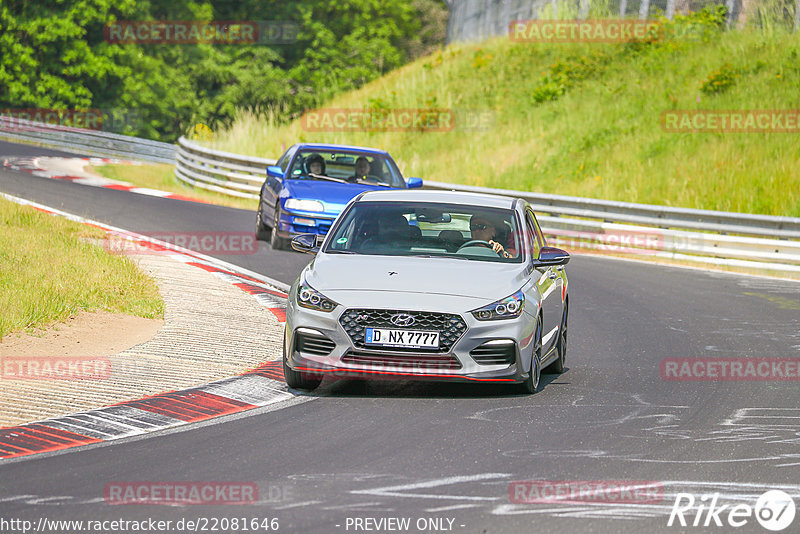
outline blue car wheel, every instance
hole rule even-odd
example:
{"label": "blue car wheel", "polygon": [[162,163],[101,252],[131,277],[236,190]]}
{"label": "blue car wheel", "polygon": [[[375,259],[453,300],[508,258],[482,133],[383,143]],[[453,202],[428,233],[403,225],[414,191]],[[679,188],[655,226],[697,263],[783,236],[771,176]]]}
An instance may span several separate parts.
{"label": "blue car wheel", "polygon": [[275,207],[270,243],[274,250],[286,250],[289,246],[289,240],[282,238],[278,235],[278,231],[280,224],[280,202]]}

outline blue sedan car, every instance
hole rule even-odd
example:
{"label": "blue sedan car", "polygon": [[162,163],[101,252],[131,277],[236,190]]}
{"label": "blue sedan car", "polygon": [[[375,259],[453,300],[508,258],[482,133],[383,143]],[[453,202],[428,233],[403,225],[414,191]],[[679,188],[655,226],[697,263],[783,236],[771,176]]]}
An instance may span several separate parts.
{"label": "blue sedan car", "polygon": [[261,189],[256,222],[256,236],[260,241],[269,238],[273,249],[288,249],[292,238],[301,234],[326,235],[335,219],[352,198],[365,191],[420,188],[423,180],[413,177],[405,180],[390,155],[385,151],[369,148],[324,144],[296,144],[290,148],[277,160],[276,165],[268,167],[266,180]]}

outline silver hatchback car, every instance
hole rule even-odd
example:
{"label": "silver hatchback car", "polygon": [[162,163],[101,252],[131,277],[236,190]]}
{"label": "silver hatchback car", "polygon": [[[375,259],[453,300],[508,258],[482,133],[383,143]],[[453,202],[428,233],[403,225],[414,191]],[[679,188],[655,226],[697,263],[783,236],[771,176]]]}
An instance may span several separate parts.
{"label": "silver hatchback car", "polygon": [[571,257],[564,251],[547,245],[531,206],[522,199],[466,193],[418,190],[366,192],[351,200],[320,245],[315,234],[297,236],[291,243],[296,250],[317,254],[291,287],[287,307],[283,357],[285,378],[290,388],[315,389],[325,375],[344,377],[393,377],[401,379],[521,384],[524,392],[537,392],[541,371],[563,373],[567,348],[568,282],[564,266]]}

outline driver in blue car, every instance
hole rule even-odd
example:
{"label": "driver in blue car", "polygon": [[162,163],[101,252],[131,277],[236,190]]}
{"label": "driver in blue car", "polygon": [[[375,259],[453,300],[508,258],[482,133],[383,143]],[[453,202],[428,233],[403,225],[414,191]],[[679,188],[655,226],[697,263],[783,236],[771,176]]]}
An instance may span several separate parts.
{"label": "driver in blue car", "polygon": [[325,162],[323,157],[319,153],[314,153],[307,158],[306,162],[306,166],[308,171],[310,175],[314,175],[325,176]]}
{"label": "driver in blue car", "polygon": [[512,250],[506,250],[501,242],[508,243],[508,232],[505,225],[502,220],[494,221],[490,217],[479,214],[471,216],[470,223],[471,239],[487,242],[495,253],[504,258],[516,257],[516,252]]}
{"label": "driver in blue car", "polygon": [[367,158],[363,156],[357,158],[355,165],[355,174],[347,179],[350,182],[357,182],[366,179],[369,174],[370,168],[370,164]]}

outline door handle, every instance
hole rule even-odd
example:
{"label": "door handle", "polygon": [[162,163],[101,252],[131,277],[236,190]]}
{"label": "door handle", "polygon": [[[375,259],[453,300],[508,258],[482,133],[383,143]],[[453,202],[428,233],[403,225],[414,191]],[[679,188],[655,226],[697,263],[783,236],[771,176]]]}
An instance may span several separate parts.
{"label": "door handle", "polygon": [[558,273],[554,271],[550,271],[548,274],[548,278],[552,280],[557,278],[559,277]]}

